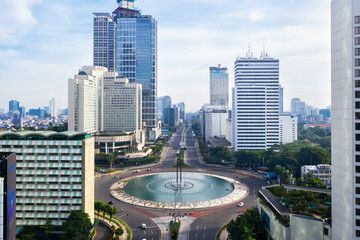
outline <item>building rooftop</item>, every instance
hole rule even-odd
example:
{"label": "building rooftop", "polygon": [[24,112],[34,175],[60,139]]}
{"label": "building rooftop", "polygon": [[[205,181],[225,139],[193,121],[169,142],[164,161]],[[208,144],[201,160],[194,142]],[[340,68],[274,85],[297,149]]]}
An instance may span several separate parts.
{"label": "building rooftop", "polygon": [[89,138],[92,136],[89,134],[84,132],[64,131],[66,132],[44,131],[1,131],[0,134],[0,140],[80,140]]}
{"label": "building rooftop", "polygon": [[261,188],[259,191],[259,192],[267,201],[279,214],[283,216],[286,215],[291,215],[291,214],[290,210],[281,203],[278,199],[278,197],[274,196],[270,191],[264,188]]}
{"label": "building rooftop", "polygon": [[220,146],[231,147],[231,143],[227,140],[226,139],[210,138],[209,140],[212,146],[213,145],[215,147]]}

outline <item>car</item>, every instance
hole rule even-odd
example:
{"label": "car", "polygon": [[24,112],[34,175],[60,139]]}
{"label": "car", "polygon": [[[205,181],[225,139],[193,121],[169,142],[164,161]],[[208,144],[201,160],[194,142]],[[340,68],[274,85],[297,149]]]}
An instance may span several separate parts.
{"label": "car", "polygon": [[146,229],[147,227],[145,223],[144,222],[141,226],[142,229]]}
{"label": "car", "polygon": [[241,207],[245,204],[243,202],[238,202],[240,203],[236,206]]}

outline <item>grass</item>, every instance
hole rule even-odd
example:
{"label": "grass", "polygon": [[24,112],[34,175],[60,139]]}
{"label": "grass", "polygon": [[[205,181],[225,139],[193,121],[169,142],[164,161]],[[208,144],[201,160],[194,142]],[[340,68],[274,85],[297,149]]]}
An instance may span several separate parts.
{"label": "grass", "polygon": [[216,236],[216,240],[219,240],[220,238],[220,236],[222,232],[227,226],[226,224],[225,226],[224,226],[218,231]]}
{"label": "grass", "polygon": [[177,240],[178,238],[179,230],[180,228],[181,222],[175,222],[175,224],[172,220],[170,223],[171,239],[173,240]]}
{"label": "grass", "polygon": [[[182,168],[195,168],[191,166],[186,164],[184,164],[183,163]],[[176,168],[176,165],[172,165],[174,166],[171,166],[171,168]]]}
{"label": "grass", "polygon": [[[105,219],[106,219],[112,222],[117,225],[117,226],[122,227],[121,224],[125,226],[126,230],[128,235],[127,240],[130,240],[131,238],[131,230],[127,224],[118,218],[114,216],[113,217],[111,220],[109,216],[108,218],[108,214],[105,214]],[[95,216],[96,215],[100,217],[103,217],[102,213],[95,212]]]}

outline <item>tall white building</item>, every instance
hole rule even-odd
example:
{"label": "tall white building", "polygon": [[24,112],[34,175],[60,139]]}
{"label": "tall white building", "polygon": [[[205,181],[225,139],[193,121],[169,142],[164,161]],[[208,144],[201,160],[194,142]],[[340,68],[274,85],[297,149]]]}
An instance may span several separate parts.
{"label": "tall white building", "polygon": [[229,80],[228,71],[227,67],[223,67],[222,68],[220,64],[216,67],[210,67],[210,105],[215,106],[224,106],[228,107],[229,99]]}
{"label": "tall white building", "polygon": [[291,143],[297,140],[298,136],[297,125],[298,121],[296,116],[282,115],[281,114],[279,118],[280,128],[280,142],[282,142],[284,144]]}
{"label": "tall white building", "polygon": [[135,131],[137,132],[142,130],[142,85],[137,83],[130,83],[127,78],[118,77],[117,73],[113,72],[107,74],[104,78],[102,92],[102,109],[101,113],[102,123],[101,129],[104,131],[117,132],[128,132]]}
{"label": "tall white building", "polygon": [[263,53],[259,59],[250,57],[245,58],[237,57],[235,64],[235,87],[233,90],[233,109],[232,113],[233,133],[233,146],[235,150],[263,150],[271,148],[275,144],[279,144],[279,60],[268,57],[266,53]]}
{"label": "tall white building", "polygon": [[200,111],[200,120],[202,135],[204,136],[205,140],[206,141],[207,141],[211,138],[217,137],[221,137],[226,138],[227,133],[226,130],[226,121],[228,117],[227,107],[225,106],[203,106],[203,107]]}
{"label": "tall white building", "polygon": [[105,67],[94,67],[83,67],[73,79],[69,79],[69,101],[69,118],[68,122],[70,131],[87,132],[95,132],[99,131],[114,132],[137,132],[142,131],[142,88],[141,84],[133,83],[129,83],[128,79],[120,77],[116,72],[108,72]]}
{"label": "tall white building", "polygon": [[103,67],[93,67],[87,66],[80,69],[78,74],[74,76],[74,78],[68,80],[68,128],[70,131],[85,132],[95,132],[101,130],[101,113],[98,112],[101,111],[101,86],[105,73],[107,73],[107,68]]}
{"label": "tall white building", "polygon": [[332,0],[332,19],[331,28],[332,46],[331,50],[332,62],[332,117],[331,121],[332,127],[332,229],[333,239],[341,240],[352,239],[360,239],[360,45],[360,1],[356,0]]}
{"label": "tall white building", "polygon": [[58,116],[58,108],[57,103],[53,97],[49,102],[49,109],[51,116],[52,117],[57,118]]}

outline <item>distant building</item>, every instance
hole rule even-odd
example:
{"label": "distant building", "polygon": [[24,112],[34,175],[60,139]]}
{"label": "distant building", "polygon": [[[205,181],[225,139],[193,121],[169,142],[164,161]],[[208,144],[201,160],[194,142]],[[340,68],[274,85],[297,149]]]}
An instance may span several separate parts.
{"label": "distant building", "polygon": [[291,143],[297,140],[298,138],[298,133],[297,129],[298,129],[297,123],[298,125],[297,117],[295,116],[280,115],[279,119],[280,121],[280,142],[284,144]]}
{"label": "distant building", "polygon": [[226,124],[228,117],[227,107],[225,105],[223,106],[203,106],[201,110],[200,111],[200,117],[201,133],[204,138],[205,141],[209,141],[210,138],[226,138],[227,133]]}
{"label": "distant building", "polygon": [[164,111],[164,125],[168,127],[176,127],[179,123],[179,108],[177,107],[171,107],[169,108],[165,108]]}
{"label": "distant building", "polygon": [[232,144],[232,119],[231,118],[227,118],[226,120],[226,124],[225,128],[226,136],[225,135],[226,140],[230,142],[232,146]]}
{"label": "distant building", "polygon": [[46,219],[50,219],[53,225],[62,225],[63,221],[69,216],[71,210],[82,210],[89,214],[91,220],[94,221],[94,138],[84,133],[40,131],[39,132],[27,131],[12,132],[3,130],[0,134],[0,152],[16,152],[16,169],[17,174],[16,181],[16,226],[28,225],[33,226],[45,225]]}
{"label": "distant building", "polygon": [[29,115],[32,116],[38,116],[40,118],[45,118],[45,110],[43,109],[37,108],[39,109],[29,109]]}
{"label": "distant building", "polygon": [[179,103],[178,102],[177,106],[179,109],[179,115],[180,113],[179,118],[180,119],[184,121],[186,118],[185,107],[185,103],[183,102]]}
{"label": "distant building", "polygon": [[9,103],[9,112],[14,111],[20,111],[20,102],[16,100],[11,100]]}
{"label": "distant building", "polygon": [[233,134],[233,139],[232,143],[235,150],[264,150],[269,149],[280,142],[279,135],[279,60],[271,58],[264,51],[259,59],[253,58],[250,52],[246,58],[238,57],[235,62],[235,87],[233,90],[233,110],[232,114]]}
{"label": "distant building", "polygon": [[305,165],[301,167],[301,177],[304,177],[304,175],[309,173],[313,175],[314,178],[319,178],[323,183],[327,185],[331,185],[331,165],[325,164],[319,164],[317,165]]}
{"label": "distant building", "polygon": [[224,106],[228,107],[229,99],[229,78],[228,71],[227,67],[223,67],[222,68],[220,64],[216,67],[210,67],[210,105],[215,106]]}
{"label": "distant building", "polygon": [[0,220],[0,239],[9,240],[15,239],[16,233],[16,204],[17,200],[16,185],[16,154],[8,152],[0,152],[0,213],[1,211]]}
{"label": "distant building", "polygon": [[284,89],[280,84],[279,91],[279,114],[284,114],[284,103],[283,99]]}
{"label": "distant building", "polygon": [[56,118],[58,117],[58,108],[57,103],[53,97],[49,102],[49,109],[51,117]]}
{"label": "distant building", "polygon": [[300,98],[293,98],[291,101],[291,114],[297,116],[298,116],[299,123],[300,122],[302,122],[304,118],[305,118],[307,114],[306,113],[306,104],[305,102],[300,100]]}

